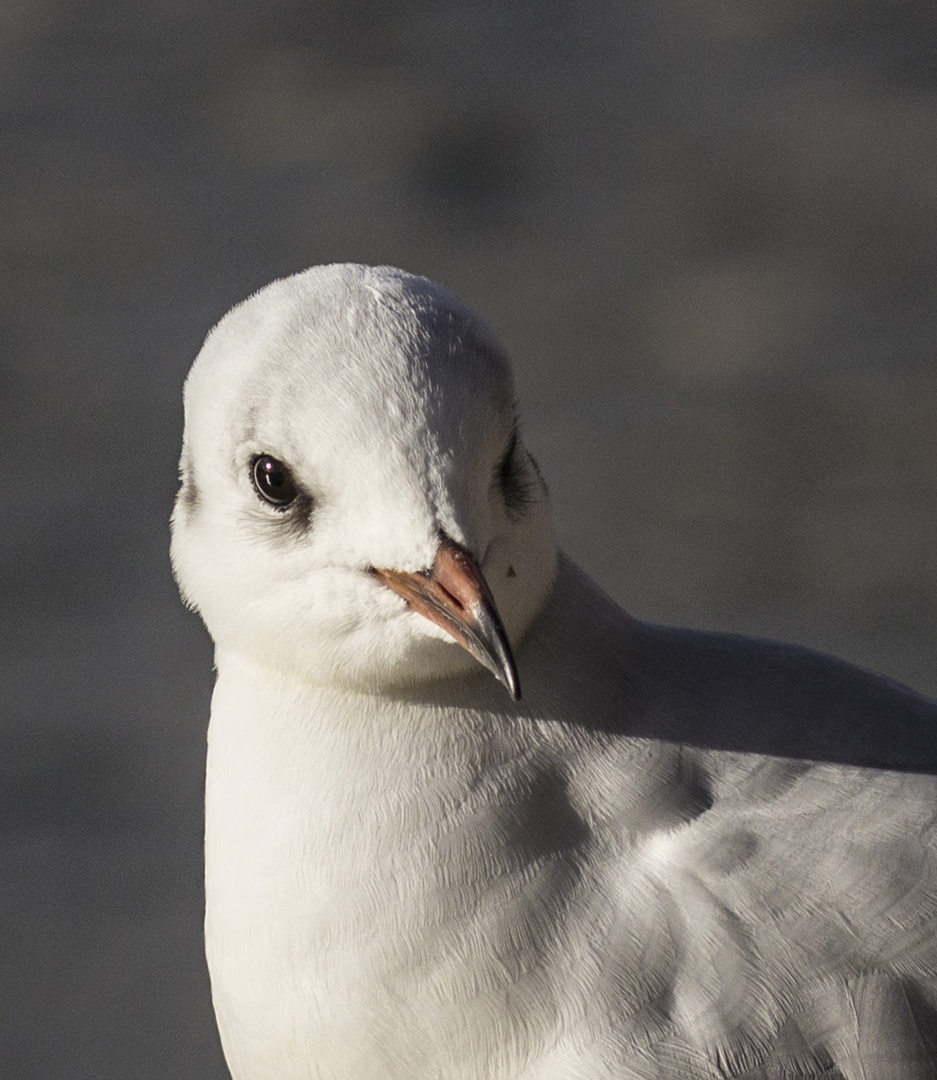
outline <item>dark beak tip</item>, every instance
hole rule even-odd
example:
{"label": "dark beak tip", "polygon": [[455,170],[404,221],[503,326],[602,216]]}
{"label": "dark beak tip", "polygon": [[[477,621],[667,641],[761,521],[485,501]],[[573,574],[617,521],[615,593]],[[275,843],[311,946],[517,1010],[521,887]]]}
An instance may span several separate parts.
{"label": "dark beak tip", "polygon": [[498,675],[499,680],[508,692],[514,702],[520,701],[522,694],[518,675],[512,661],[510,665],[505,667]]}

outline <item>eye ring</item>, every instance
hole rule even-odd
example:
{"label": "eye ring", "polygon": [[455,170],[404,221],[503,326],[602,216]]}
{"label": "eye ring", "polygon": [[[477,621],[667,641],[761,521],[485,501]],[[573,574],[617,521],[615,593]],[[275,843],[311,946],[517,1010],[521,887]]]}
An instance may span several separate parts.
{"label": "eye ring", "polygon": [[278,510],[284,510],[296,500],[298,493],[297,486],[290,470],[283,462],[268,454],[261,454],[252,458],[250,465],[250,477],[256,492],[261,499]]}

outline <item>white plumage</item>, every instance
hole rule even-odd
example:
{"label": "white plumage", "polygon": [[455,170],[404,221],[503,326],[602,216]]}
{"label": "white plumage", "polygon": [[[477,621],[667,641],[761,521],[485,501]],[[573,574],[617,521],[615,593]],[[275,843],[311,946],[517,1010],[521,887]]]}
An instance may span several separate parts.
{"label": "white plumage", "polygon": [[480,321],[440,288],[394,269],[324,266],[271,285],[230,313],[210,335],[187,381],[182,483],[174,515],[173,561],[182,592],[214,635],[218,675],[209,732],[206,841],[207,949],[218,1023],[233,1080],[709,1080],[717,1077],[918,1080],[937,1076],[937,708],[912,692],[828,657],[778,644],[650,626],[631,619],[555,549],[545,486],[517,435],[510,369],[496,341]]}

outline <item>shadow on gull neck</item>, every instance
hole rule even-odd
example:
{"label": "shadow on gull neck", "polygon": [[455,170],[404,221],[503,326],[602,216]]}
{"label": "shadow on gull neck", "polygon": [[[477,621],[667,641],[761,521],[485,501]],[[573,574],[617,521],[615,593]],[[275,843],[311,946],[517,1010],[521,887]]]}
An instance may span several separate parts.
{"label": "shadow on gull neck", "polygon": [[486,673],[403,688],[390,696],[438,708],[459,707],[492,713],[504,724],[559,725],[613,736],[658,740],[700,749],[937,775],[937,704],[904,686],[827,655],[798,646],[728,634],[656,626],[633,620],[567,559],[562,558],[557,583],[542,613],[516,652],[525,697],[515,704]]}

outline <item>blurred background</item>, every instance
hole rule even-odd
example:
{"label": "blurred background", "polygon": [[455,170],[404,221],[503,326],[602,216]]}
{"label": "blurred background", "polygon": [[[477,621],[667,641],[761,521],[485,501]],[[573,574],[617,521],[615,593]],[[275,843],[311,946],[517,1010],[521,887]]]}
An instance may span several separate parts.
{"label": "blurred background", "polygon": [[178,601],[167,560],[168,526],[182,426],[181,383],[206,331],[229,306],[273,278],[325,261],[388,262],[438,279],[490,319],[514,356],[528,440],[551,483],[562,544],[623,604],[642,618],[783,637],[832,651],[932,692],[937,691],[937,8],[931,0],[660,0],[653,3],[462,0],[312,0],[1,0],[0,14],[0,415],[7,472],[0,538],[3,631],[0,754],[0,1076],[14,1080],[224,1080],[201,946],[201,782],[212,671],[208,636]]}

